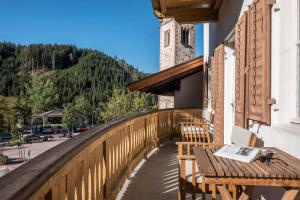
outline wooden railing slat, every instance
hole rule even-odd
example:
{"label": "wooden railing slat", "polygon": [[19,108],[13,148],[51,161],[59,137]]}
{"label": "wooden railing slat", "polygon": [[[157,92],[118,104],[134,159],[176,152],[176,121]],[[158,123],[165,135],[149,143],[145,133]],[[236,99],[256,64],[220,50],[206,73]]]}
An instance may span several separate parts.
{"label": "wooden railing slat", "polygon": [[[18,196],[18,199],[53,199],[76,199],[80,200],[85,199],[114,199],[125,180],[136,166],[151,150],[159,145],[163,141],[180,130],[178,121],[178,117],[189,116],[197,117],[201,115],[201,110],[192,109],[174,110],[168,109],[127,118],[123,120],[116,120],[111,127],[107,125],[103,125],[97,134],[94,129],[76,137],[69,141],[65,142],[68,146],[69,152],[63,150],[63,143],[50,151],[52,156],[57,156],[54,149],[59,149],[62,153],[62,157],[59,159],[52,157],[45,159],[41,156],[49,156],[48,152],[38,157],[43,162],[49,162],[49,166],[45,166],[45,171],[48,175],[47,179],[43,178],[41,183],[33,188],[32,183],[41,177],[37,176],[23,183],[18,182],[19,189],[12,191],[1,181],[6,181],[4,176],[0,182],[0,193],[5,194],[2,199],[10,199]],[[196,141],[202,140],[203,134],[199,135],[191,134],[189,139]],[[18,171],[27,170],[26,164],[16,170],[16,174],[22,174]],[[15,177],[13,181],[18,181],[16,175],[12,174],[6,177]],[[58,163],[56,163],[67,156],[65,155],[73,155]],[[25,178],[20,177],[20,181]],[[27,164],[30,168],[30,163]],[[24,191],[28,192],[25,195]]]}

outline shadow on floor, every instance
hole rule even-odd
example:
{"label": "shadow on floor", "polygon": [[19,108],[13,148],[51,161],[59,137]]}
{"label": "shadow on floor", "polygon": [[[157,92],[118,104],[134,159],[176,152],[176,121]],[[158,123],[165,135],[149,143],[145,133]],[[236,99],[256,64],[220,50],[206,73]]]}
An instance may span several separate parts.
{"label": "shadow on floor", "polygon": [[127,200],[152,200],[177,199],[178,185],[178,169],[177,152],[177,148],[176,144],[172,141],[167,141],[148,158],[138,170],[136,174],[132,177],[125,184],[128,188],[123,188],[118,197],[118,199]]}
{"label": "shadow on floor", "polygon": [[[120,200],[169,200],[178,199],[179,164],[177,158],[177,147],[174,141],[167,141],[158,149],[145,161],[141,162],[131,177],[124,185],[117,199]],[[190,194],[187,194],[187,200],[192,199]],[[211,199],[211,195],[207,195],[205,199]],[[202,198],[197,196],[197,200]]]}

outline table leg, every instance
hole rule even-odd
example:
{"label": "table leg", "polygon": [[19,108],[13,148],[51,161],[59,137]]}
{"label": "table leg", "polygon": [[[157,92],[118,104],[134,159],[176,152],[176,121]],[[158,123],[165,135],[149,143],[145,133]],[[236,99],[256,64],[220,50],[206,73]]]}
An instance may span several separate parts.
{"label": "table leg", "polygon": [[282,200],[294,200],[299,192],[299,188],[292,188],[287,190],[282,198]]}
{"label": "table leg", "polygon": [[246,200],[250,199],[251,194],[253,190],[254,186],[249,186],[245,187],[247,186],[242,186],[243,190],[243,191],[240,197],[239,196],[239,200]]}
{"label": "table leg", "polygon": [[232,189],[231,193],[232,191],[232,194],[233,200],[237,200],[237,189],[236,185],[231,185]]}
{"label": "table leg", "polygon": [[217,199],[216,192],[216,185],[215,184],[211,184],[212,192],[212,199],[215,200]]}
{"label": "table leg", "polygon": [[233,199],[226,187],[226,185],[218,185],[217,187],[222,197],[222,199],[230,200],[234,200]]}

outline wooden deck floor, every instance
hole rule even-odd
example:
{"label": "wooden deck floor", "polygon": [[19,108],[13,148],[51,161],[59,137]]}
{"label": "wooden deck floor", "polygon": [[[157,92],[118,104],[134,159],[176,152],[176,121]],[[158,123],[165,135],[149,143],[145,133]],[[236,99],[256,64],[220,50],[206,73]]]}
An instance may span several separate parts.
{"label": "wooden deck floor", "polygon": [[147,199],[162,200],[177,199],[178,185],[178,165],[176,147],[176,143],[169,141],[165,143],[150,156],[142,165],[137,167],[136,172],[125,185],[119,195],[117,199],[128,200],[149,200]]}
{"label": "wooden deck floor", "polygon": [[[125,184],[117,199],[120,200],[169,200],[178,199],[177,192],[178,194],[178,173],[179,167],[177,157],[177,147],[174,141],[169,141],[165,143],[158,149],[145,161],[138,166],[136,170],[131,177]],[[211,199],[211,195],[207,195],[205,199]],[[191,196],[188,194],[186,199],[191,199]],[[197,199],[201,199],[199,196]]]}

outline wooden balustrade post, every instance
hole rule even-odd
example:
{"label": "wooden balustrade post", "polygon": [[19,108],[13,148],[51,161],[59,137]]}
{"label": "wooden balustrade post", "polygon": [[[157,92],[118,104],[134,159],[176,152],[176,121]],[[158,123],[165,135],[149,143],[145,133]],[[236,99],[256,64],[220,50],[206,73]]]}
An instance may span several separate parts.
{"label": "wooden balustrade post", "polygon": [[[147,146],[147,118],[145,115],[144,124],[144,147],[146,150]],[[144,154],[144,159],[147,159],[147,153],[148,155],[147,149]]]}
{"label": "wooden balustrade post", "polygon": [[110,177],[109,172],[109,166],[108,157],[107,144],[106,140],[104,141],[103,142],[103,157],[105,165],[106,170],[105,175],[106,173],[105,179],[105,183],[103,185],[103,198],[106,199],[108,198],[108,194],[110,194],[109,187],[109,181]]}
{"label": "wooden balustrade post", "polygon": [[[132,121],[129,121],[128,130],[129,146],[129,150],[128,159],[129,163],[128,161],[128,167],[129,167],[132,160],[132,147],[133,149],[132,144],[133,146],[132,136],[131,138],[133,130],[131,129],[133,129],[132,126]],[[129,169],[129,177],[131,173],[131,169]]]}
{"label": "wooden balustrade post", "polygon": [[174,130],[174,110],[172,110],[171,113],[171,127],[170,131],[172,136],[173,136]]}
{"label": "wooden balustrade post", "polygon": [[156,143],[156,147],[159,147],[159,138],[161,133],[160,126],[160,112],[158,112],[157,115],[157,128]]}
{"label": "wooden balustrade post", "polygon": [[131,173],[129,168],[130,162],[130,155],[131,149],[130,151],[131,146],[130,139],[130,124],[131,123],[127,124],[126,130],[127,142],[126,140],[127,146],[127,151],[128,151],[126,155],[126,159],[127,171],[127,178],[131,177],[130,176],[130,172]]}

